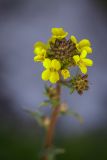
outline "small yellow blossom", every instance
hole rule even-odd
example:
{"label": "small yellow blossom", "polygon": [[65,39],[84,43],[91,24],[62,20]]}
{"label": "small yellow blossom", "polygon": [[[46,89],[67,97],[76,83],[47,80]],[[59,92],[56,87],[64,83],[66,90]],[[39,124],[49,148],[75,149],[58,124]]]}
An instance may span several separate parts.
{"label": "small yellow blossom", "polygon": [[57,39],[55,38],[60,39],[61,39],[65,38],[68,34],[68,32],[65,32],[63,28],[52,28],[51,33],[52,31],[52,40]]}
{"label": "small yellow blossom", "polygon": [[50,47],[50,42],[55,43],[56,38],[54,37],[50,37],[48,40],[48,44]]}
{"label": "small yellow blossom", "polygon": [[59,61],[55,59],[51,60],[47,58],[43,61],[43,65],[46,69],[46,70],[42,72],[42,79],[46,81],[48,80],[52,83],[56,83],[59,79],[59,75],[58,71],[60,70],[61,66],[60,62]]}
{"label": "small yellow blossom", "polygon": [[83,50],[80,56],[78,55],[73,56],[73,60],[74,59],[76,63],[79,67],[82,73],[85,74],[87,73],[87,66],[92,66],[93,65],[93,61],[90,59],[86,58],[87,54],[86,50]]}
{"label": "small yellow blossom", "polygon": [[68,69],[64,69],[60,71],[62,72],[61,73],[65,80],[66,79],[70,77],[70,73]]}
{"label": "small yellow blossom", "polygon": [[76,44],[76,47],[79,52],[83,52],[81,51],[86,50],[88,54],[89,53],[92,53],[92,50],[90,41],[88,39],[84,39],[79,42],[77,40],[75,36],[71,36],[71,38],[72,42]]}
{"label": "small yellow blossom", "polygon": [[47,46],[42,42],[38,41],[40,42],[37,42],[34,46],[34,54],[36,54],[36,55],[34,58],[35,63],[37,61],[43,61],[45,59],[46,55]]}

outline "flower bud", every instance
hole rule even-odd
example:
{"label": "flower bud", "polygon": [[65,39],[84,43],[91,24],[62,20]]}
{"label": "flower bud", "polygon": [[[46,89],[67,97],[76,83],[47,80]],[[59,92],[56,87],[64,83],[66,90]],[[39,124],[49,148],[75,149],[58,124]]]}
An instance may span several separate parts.
{"label": "flower bud", "polygon": [[60,112],[63,113],[67,112],[68,108],[68,107],[66,103],[62,103],[60,107]]}
{"label": "flower bud", "polygon": [[50,118],[45,116],[41,118],[43,119],[42,120],[43,126],[47,128],[49,126],[50,122]]}

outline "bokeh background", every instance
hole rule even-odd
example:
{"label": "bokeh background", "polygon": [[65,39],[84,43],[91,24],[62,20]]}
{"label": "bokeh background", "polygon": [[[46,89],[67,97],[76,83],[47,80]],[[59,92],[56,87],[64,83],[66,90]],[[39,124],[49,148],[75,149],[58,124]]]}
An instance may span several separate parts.
{"label": "bokeh background", "polygon": [[44,135],[44,130],[40,127],[32,116],[25,111],[26,109],[35,111],[44,98],[43,92],[44,88],[44,82],[41,80],[40,75],[43,69],[41,65],[33,63],[33,45],[36,41],[41,40],[45,42],[49,38],[51,29],[53,27],[62,27],[71,34],[77,36],[79,40],[84,38],[88,38],[91,40],[93,48],[93,53],[91,57],[94,61],[94,66],[89,69],[90,89],[82,96],[77,95],[76,93],[70,96],[68,90],[64,90],[62,97],[62,99],[67,101],[70,107],[84,117],[84,123],[81,125],[78,121],[71,117],[63,117],[59,119],[57,126],[57,130],[55,138],[55,144],[60,148],[66,148],[66,154],[57,157],[57,159],[68,160],[74,159],[77,160],[107,160],[107,2],[103,0],[0,0],[0,160],[28,160],[36,160],[41,150],[39,149],[42,147]]}

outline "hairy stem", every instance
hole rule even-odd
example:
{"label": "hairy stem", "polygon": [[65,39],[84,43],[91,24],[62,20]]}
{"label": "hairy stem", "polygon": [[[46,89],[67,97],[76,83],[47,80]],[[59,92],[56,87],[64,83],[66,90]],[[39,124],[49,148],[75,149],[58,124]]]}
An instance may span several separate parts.
{"label": "hairy stem", "polygon": [[[59,104],[58,105],[53,107],[54,108],[51,115],[50,124],[49,126],[46,134],[45,145],[44,144],[45,149],[51,148],[51,147],[53,143],[53,141],[54,131],[57,120],[60,110],[60,98],[61,90],[60,84],[58,81],[56,85],[57,95],[58,99],[57,99],[59,102]],[[48,156],[46,155],[42,157],[42,160],[48,160]]]}

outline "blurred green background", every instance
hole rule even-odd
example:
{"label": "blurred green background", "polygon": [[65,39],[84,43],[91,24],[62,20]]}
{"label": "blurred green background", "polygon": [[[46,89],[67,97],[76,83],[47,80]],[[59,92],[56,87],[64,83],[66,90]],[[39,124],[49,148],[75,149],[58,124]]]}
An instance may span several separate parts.
{"label": "blurred green background", "polygon": [[[107,160],[107,133],[103,134],[105,133],[102,131],[97,131],[94,133],[90,133],[85,135],[79,136],[65,137],[57,136],[55,140],[55,145],[60,148],[64,148],[65,149],[65,153],[57,156],[57,159],[68,160],[73,160],[71,159],[80,160],[91,160],[89,159],[96,160]],[[44,147],[43,146],[43,134],[39,133],[37,134],[35,129],[35,134],[33,133],[32,135],[27,133],[20,133],[19,135],[18,131],[15,131],[15,132],[7,130],[6,132],[0,133],[0,159],[3,160],[38,160],[41,152],[40,148]]]}

